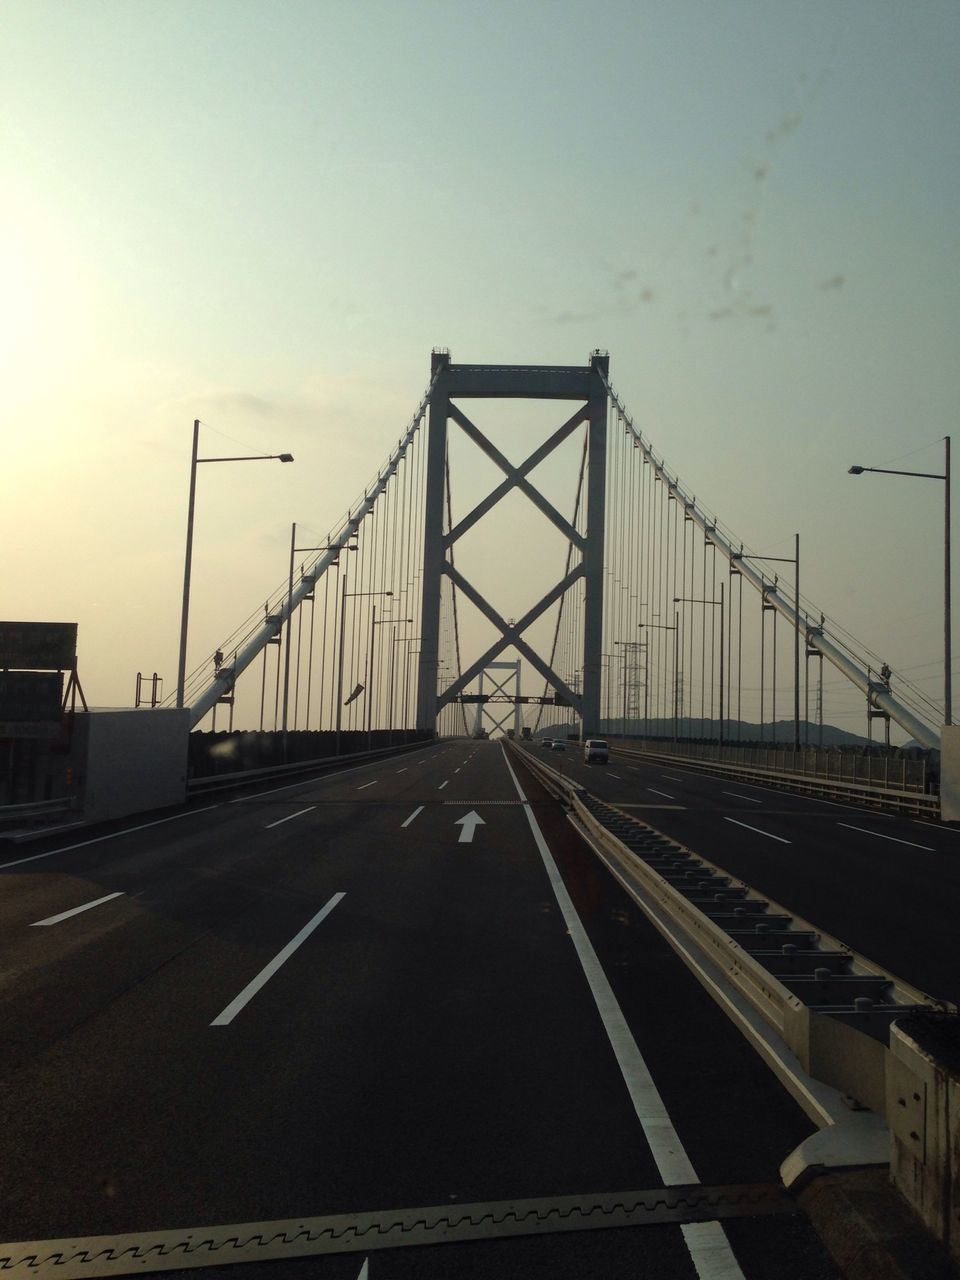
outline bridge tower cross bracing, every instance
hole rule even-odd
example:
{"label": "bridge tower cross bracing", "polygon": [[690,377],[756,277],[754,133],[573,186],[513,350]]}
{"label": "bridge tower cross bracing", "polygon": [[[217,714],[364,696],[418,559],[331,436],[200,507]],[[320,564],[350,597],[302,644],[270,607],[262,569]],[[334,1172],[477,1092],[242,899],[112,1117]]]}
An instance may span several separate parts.
{"label": "bridge tower cross bracing", "polygon": [[[600,734],[601,705],[604,542],[609,356],[596,351],[587,366],[454,365],[446,351],[435,351],[432,356],[425,494],[420,664],[418,686],[417,729],[435,733],[438,712],[458,695],[507,648],[514,647],[580,716],[583,736]],[[512,489],[518,488],[564,535],[580,553],[580,561],[520,618],[509,623],[453,565],[447,551]],[[465,415],[455,401],[473,398],[570,400],[582,402],[575,412],[521,464],[514,467]],[[491,647],[443,691],[436,694],[439,663],[441,584],[445,574],[492,624],[500,636]],[[582,577],[584,581],[582,694],[575,692],[523,637],[523,633]],[[451,418],[501,470],[506,478],[475,509],[446,534],[443,525],[448,429]],[[587,427],[587,465],[586,534],[580,534],[527,479],[527,474],[585,422]]]}

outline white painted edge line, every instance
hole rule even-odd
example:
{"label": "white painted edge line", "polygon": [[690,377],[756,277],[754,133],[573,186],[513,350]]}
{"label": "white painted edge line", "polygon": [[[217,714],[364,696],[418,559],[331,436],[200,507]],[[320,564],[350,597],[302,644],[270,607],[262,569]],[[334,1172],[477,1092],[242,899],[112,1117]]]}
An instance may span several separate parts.
{"label": "white painted edge line", "polygon": [[675,796],[652,787],[647,787],[647,790],[654,793],[670,799],[675,799]]}
{"label": "white painted edge line", "polygon": [[763,801],[750,797],[724,790],[722,794],[757,804],[762,804]]}
{"label": "white painted edge line", "polygon": [[345,892],[337,892],[326,904],[298,933],[225,1008],[209,1025],[214,1026],[222,1026],[229,1025],[235,1017],[298,948],[314,930],[332,911],[345,896]]}
{"label": "white painted edge line", "polygon": [[406,828],[412,823],[423,810],[425,806],[421,805],[414,810],[405,821],[401,824],[401,828]]}
{"label": "white painted edge line", "polygon": [[866,834],[889,841],[898,843],[926,851],[934,852],[938,851],[934,847],[926,846],[920,844],[867,829],[858,827],[839,821],[837,825]]}
{"label": "white painted edge line", "polygon": [[378,780],[375,779],[371,781],[364,784],[360,784],[357,788],[358,790],[365,789],[373,785],[377,784]]}
{"label": "white painted edge line", "polygon": [[917,819],[913,819],[914,824],[929,826],[940,831],[960,836],[960,832],[957,828],[948,826],[942,823],[935,823],[925,820]]}
{"label": "white painted edge line", "polygon": [[724,816],[724,820],[779,842],[787,844],[792,844],[790,840],[739,821],[728,816]]}
{"label": "white painted edge line", "polygon": [[[504,760],[524,809],[530,829],[567,928],[659,1173],[667,1186],[700,1182],[682,1144],[573,903],[528,801],[502,747]],[[700,1280],[745,1280],[720,1223],[709,1223],[718,1230],[707,1233],[683,1231],[683,1235]]]}
{"label": "white painted edge line", "polygon": [[58,914],[32,923],[30,927],[38,927],[54,925],[62,921],[79,914],[120,896],[125,896],[124,891],[117,891]]}
{"label": "white painted edge line", "polygon": [[438,789],[442,789],[446,787],[448,784],[449,780],[445,780],[445,781],[440,784],[439,783]]}
{"label": "white painted edge line", "polygon": [[5,863],[0,864],[0,870],[56,855],[139,831],[186,817],[210,811],[219,807],[216,803],[199,809],[189,810],[172,816],[93,838],[44,853],[32,855]]}
{"label": "white painted edge line", "polygon": [[369,1280],[369,1259],[365,1258],[358,1274],[357,1280]]}
{"label": "white painted edge line", "polygon": [[271,829],[313,810],[318,806],[312,805],[290,814],[271,823],[265,825],[264,830]]}

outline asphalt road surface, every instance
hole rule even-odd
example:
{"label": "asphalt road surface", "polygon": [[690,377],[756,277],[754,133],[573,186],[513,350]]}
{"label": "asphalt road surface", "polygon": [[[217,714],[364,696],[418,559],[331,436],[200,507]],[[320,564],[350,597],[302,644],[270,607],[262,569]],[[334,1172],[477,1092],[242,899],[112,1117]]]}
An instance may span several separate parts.
{"label": "asphalt road surface", "polygon": [[[197,803],[181,811],[55,842],[0,847],[0,1241],[34,1241],[136,1233],[526,1199],[541,1202],[686,1185],[717,1188],[777,1183],[780,1162],[814,1127],[531,777],[495,743],[446,742],[322,777]],[[277,1277],[561,1277],[826,1280],[836,1274],[808,1223],[796,1212],[702,1224],[665,1224],[381,1249],[257,1265]],[[745,831],[733,840],[744,879],[773,867],[786,884],[788,850],[808,916],[848,938],[834,891],[813,884],[840,854],[810,852],[829,824],[807,802],[710,780],[666,780],[660,767],[587,769],[571,751],[565,765],[618,803],[639,804],[657,787],[655,823],[712,858],[729,814],[793,840],[802,821],[806,852]],[[853,831],[829,837],[849,861],[841,886],[902,854]],[[907,825],[872,814],[855,821],[889,834]],[[960,838],[912,827],[924,845]],[[753,799],[714,796],[713,784]],[[218,1266],[196,1274],[239,1274]]]}
{"label": "asphalt road surface", "polygon": [[608,765],[585,764],[575,743],[562,753],[531,747],[551,767],[560,768],[597,795],[637,816],[908,982],[935,997],[960,1002],[960,958],[956,945],[956,905],[960,898],[960,829],[889,812],[790,793],[773,788],[722,778],[696,768],[643,760],[614,749]]}

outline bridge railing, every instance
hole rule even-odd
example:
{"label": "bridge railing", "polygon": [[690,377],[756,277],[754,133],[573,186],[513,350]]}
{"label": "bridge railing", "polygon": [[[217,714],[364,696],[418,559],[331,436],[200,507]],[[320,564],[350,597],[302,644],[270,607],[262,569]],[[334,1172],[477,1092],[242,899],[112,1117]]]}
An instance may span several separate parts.
{"label": "bridge railing", "polygon": [[616,744],[614,750],[631,758],[667,761],[677,766],[692,765],[721,776],[777,787],[796,792],[908,812],[934,819],[940,816],[940,795],[924,793],[916,789],[899,789],[891,782],[886,786],[876,779],[873,783],[778,769],[758,764],[739,764],[725,758],[717,759],[717,747],[700,755],[690,754],[679,748],[682,744],[659,743],[636,749]]}
{"label": "bridge railing", "polygon": [[926,759],[899,758],[832,749],[806,747],[799,749],[781,746],[746,745],[666,741],[661,739],[611,739],[613,745],[632,750],[653,751],[660,754],[769,770],[828,781],[839,781],[925,794],[934,789],[932,776]]}

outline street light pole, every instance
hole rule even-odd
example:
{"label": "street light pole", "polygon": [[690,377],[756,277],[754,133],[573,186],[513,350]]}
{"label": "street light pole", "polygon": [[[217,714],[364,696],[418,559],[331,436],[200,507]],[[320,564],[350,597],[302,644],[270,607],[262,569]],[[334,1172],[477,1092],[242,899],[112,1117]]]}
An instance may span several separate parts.
{"label": "street light pole", "polygon": [[866,472],[943,480],[945,484],[944,520],[944,725],[952,725],[952,604],[951,575],[951,436],[944,436],[945,453],[943,474],[878,468],[855,465],[848,469],[848,474],[859,475]]}
{"label": "street light pole", "polygon": [[393,597],[393,591],[381,591],[350,593],[346,592],[348,574],[346,569],[343,574],[341,600],[341,611],[339,645],[338,664],[335,754],[340,755],[342,716],[342,705],[345,633],[345,611],[346,599],[373,596],[378,597],[382,596]]}
{"label": "street light pole", "polygon": [[[725,674],[724,653],[724,583],[721,579],[719,584],[720,592],[719,600],[710,600],[702,598],[674,597],[674,603],[699,603],[705,606],[719,607],[720,638],[719,651],[719,746],[722,750],[724,738],[723,728],[724,714],[724,678]],[[712,706],[711,708],[711,722],[712,720]]]}
{"label": "street light pole", "polygon": [[294,461],[293,454],[232,456],[228,457],[198,458],[198,448],[200,420],[194,420],[191,461],[183,590],[182,601],[176,708],[183,708],[185,693],[186,661],[194,520],[197,466],[203,463],[268,460],[278,460],[285,463]]}
{"label": "street light pole", "polygon": [[292,606],[294,561],[296,552],[358,550],[356,545],[342,546],[338,544],[326,544],[309,547],[296,547],[296,521],[291,526],[291,539],[289,565],[286,628],[286,646],[284,668],[283,711],[282,709],[283,757],[286,763],[288,744],[288,714],[290,666],[292,639]]}

